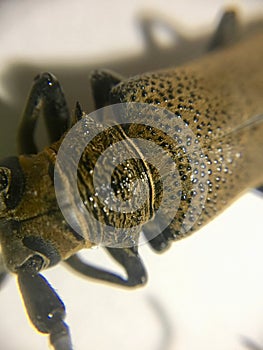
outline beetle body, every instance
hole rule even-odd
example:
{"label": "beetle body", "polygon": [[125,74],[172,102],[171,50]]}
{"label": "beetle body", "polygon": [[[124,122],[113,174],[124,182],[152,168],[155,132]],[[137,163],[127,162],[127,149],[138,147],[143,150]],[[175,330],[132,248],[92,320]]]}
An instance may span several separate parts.
{"label": "beetle body", "polygon": [[[228,205],[241,193],[248,188],[260,186],[263,182],[263,68],[261,63],[263,56],[263,48],[260,44],[263,40],[263,35],[259,34],[253,38],[222,51],[213,53],[206,57],[181,67],[143,75],[133,78],[114,87],[111,92],[111,102],[119,101],[124,102],[130,101],[150,103],[169,110],[175,114],[175,118],[181,118],[190,129],[194,132],[204,152],[203,167],[208,173],[208,193],[205,206],[199,219],[190,232],[194,231],[224,209]],[[180,238],[180,220],[187,210],[187,204],[182,210],[178,210],[173,222],[166,232],[172,238]],[[145,132],[145,137],[159,143],[159,135],[153,135],[149,132]],[[187,186],[186,191],[187,198],[191,201],[191,186]],[[161,122],[169,127],[169,120],[162,120]],[[162,143],[167,142],[163,138]]]}
{"label": "beetle body", "polygon": [[[122,81],[117,77],[103,71],[94,73],[91,79],[96,108],[118,103],[140,103],[149,104],[170,112],[169,118],[156,116],[168,133],[135,123],[129,114],[129,124],[115,126],[106,134],[99,134],[86,148],[79,163],[78,176],[78,187],[84,203],[93,202],[89,208],[97,218],[116,225],[124,222],[128,226],[140,224],[135,237],[136,244],[141,227],[146,237],[157,228],[154,224],[147,225],[147,221],[155,216],[154,210],[160,205],[161,191],[160,179],[155,167],[149,164],[133,139],[138,136],[158,145],[170,155],[179,170],[182,187],[178,195],[181,199],[172,221],[160,234],[149,241],[156,251],[164,251],[172,241],[187,236],[212,219],[246,189],[263,185],[263,68],[262,64],[263,52],[263,37],[261,33],[221,51],[210,54],[206,57],[180,67],[145,74]],[[97,228],[80,220],[85,235],[81,236],[70,227],[64,218],[57,203],[54,185],[54,171],[58,153],[70,127],[85,117],[78,105],[74,120],[70,120],[62,91],[52,75],[45,73],[36,78],[23,118],[19,134],[21,155],[3,160],[0,169],[0,200],[1,250],[4,263],[8,270],[17,274],[20,288],[31,321],[40,332],[49,333],[51,344],[57,349],[72,349],[68,328],[63,321],[65,314],[64,305],[54,290],[39,272],[63,259],[74,269],[88,277],[130,287],[146,283],[146,273],[138,254],[138,246],[119,248],[105,247],[111,256],[126,269],[127,275],[126,279],[106,270],[99,269],[82,262],[75,253],[84,248],[89,248],[94,244],[91,238]],[[96,200],[91,175],[101,151],[120,141],[126,141],[125,151],[130,152],[129,170],[123,163],[117,166],[113,174],[114,191],[118,198],[126,201],[129,197],[128,188],[143,174],[148,181],[150,194],[140,212],[140,220],[134,215],[120,215],[116,218],[111,211],[105,212]],[[52,144],[39,153],[34,143],[34,130],[39,111],[39,106],[44,101],[44,115]],[[177,144],[168,134],[180,120],[195,135],[179,148],[180,130],[176,130]],[[58,173],[66,189],[65,198],[71,197],[70,174],[62,171]],[[201,156],[193,162],[188,151],[196,143],[202,150]],[[87,118],[86,131],[97,128],[97,121]],[[78,208],[73,198],[72,216],[78,220]],[[100,174],[102,178],[108,165],[106,163]],[[77,163],[76,159],[68,154],[72,163]],[[121,185],[126,177],[126,188]],[[200,199],[192,205],[195,197]],[[42,297],[37,298],[36,293]]]}

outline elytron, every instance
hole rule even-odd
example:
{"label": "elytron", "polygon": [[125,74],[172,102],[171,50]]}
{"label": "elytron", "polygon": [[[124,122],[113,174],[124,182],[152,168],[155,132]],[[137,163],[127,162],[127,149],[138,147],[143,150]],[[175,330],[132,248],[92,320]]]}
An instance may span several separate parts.
{"label": "elytron", "polygon": [[[232,43],[226,30],[230,14],[225,13],[210,48],[216,51],[200,59],[176,68],[147,73],[124,80],[106,71],[97,71],[90,77],[96,109],[109,105],[128,102],[147,103],[169,111],[192,131],[204,151],[203,168],[207,175],[207,195],[198,218],[187,233],[181,229],[194,195],[191,173],[183,157],[177,155],[168,135],[149,128],[143,128],[131,122],[124,127],[120,124],[115,132],[127,141],[138,135],[166,149],[172,156],[180,172],[182,184],[181,201],[172,221],[162,232],[148,242],[158,252],[165,251],[174,241],[185,237],[199,229],[225,208],[246,189],[257,188],[263,192],[263,45],[263,32],[257,33],[245,39]],[[111,256],[126,269],[127,278],[123,278],[115,273],[88,265],[81,260],[77,254],[82,249],[92,247],[93,242],[75,232],[65,220],[57,203],[54,185],[54,169],[59,148],[68,131],[85,115],[78,104],[74,116],[70,117],[61,87],[55,77],[49,73],[43,73],[36,77],[21,121],[18,137],[20,155],[3,159],[0,164],[0,225],[1,259],[6,270],[16,275],[28,316],[37,330],[50,335],[50,344],[57,350],[61,349],[70,350],[72,346],[69,329],[65,322],[65,307],[58,295],[40,272],[62,260],[83,275],[122,286],[131,287],[146,284],[147,276],[136,245],[126,248],[105,247]],[[151,186],[151,196],[144,212],[148,219],[154,216],[154,209],[158,207],[161,196],[159,178],[155,168],[148,165],[143,157],[140,161],[131,161],[132,177],[131,182],[145,170]],[[83,154],[79,172],[80,179],[79,186],[84,200],[90,196],[90,181],[87,173],[100,149],[109,145],[109,134],[98,138]],[[40,152],[34,140],[36,126],[41,110],[43,114],[50,139],[50,145]],[[120,184],[125,172],[121,164],[113,176],[115,192],[125,199],[127,194]],[[154,226],[141,226],[145,237],[152,237],[150,230],[156,230]],[[161,121],[169,129],[171,123],[168,118]]]}

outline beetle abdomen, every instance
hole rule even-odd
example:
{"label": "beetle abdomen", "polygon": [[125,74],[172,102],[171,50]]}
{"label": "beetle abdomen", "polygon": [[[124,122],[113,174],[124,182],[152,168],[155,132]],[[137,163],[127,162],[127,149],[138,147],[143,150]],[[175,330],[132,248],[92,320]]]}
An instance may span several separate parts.
{"label": "beetle abdomen", "polygon": [[[149,103],[173,112],[175,118],[183,120],[185,127],[189,127],[196,137],[203,152],[203,159],[200,159],[202,171],[207,175],[206,181],[207,191],[205,205],[202,204],[202,213],[192,228],[191,233],[214,216],[234,200],[236,196],[247,188],[263,184],[263,67],[262,63],[263,55],[263,48],[260,44],[263,40],[263,33],[223,51],[217,52],[190,64],[174,69],[169,69],[141,75],[120,83],[111,90],[111,102],[134,102]],[[174,238],[184,236],[187,232],[182,229],[182,225],[189,207],[186,203],[192,200],[191,183],[202,180],[202,173],[194,175],[194,168],[189,183],[185,188],[185,192],[178,210],[173,221],[166,231],[168,235]],[[161,142],[158,134],[145,130],[144,137],[160,145],[169,144],[169,140],[162,137]],[[159,120],[169,128],[171,125],[170,118]],[[130,135],[136,135],[136,124],[130,128]],[[204,191],[202,183],[199,190]],[[180,158],[176,165],[180,166]]]}

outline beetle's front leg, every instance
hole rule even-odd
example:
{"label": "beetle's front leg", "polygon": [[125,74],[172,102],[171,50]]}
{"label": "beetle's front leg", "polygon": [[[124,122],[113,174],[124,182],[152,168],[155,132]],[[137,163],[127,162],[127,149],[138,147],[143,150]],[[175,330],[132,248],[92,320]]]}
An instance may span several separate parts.
{"label": "beetle's front leg", "polygon": [[94,279],[111,283],[123,286],[130,287],[138,286],[146,283],[147,279],[146,271],[140,258],[137,252],[137,248],[106,248],[112,257],[122,266],[123,266],[127,274],[127,278],[124,278],[112,272],[92,266],[87,263],[82,261],[80,257],[76,254],[71,257],[65,261],[70,267],[82,275]]}
{"label": "beetle's front leg", "polygon": [[131,248],[106,248],[112,257],[122,266],[123,266],[127,274],[127,279],[123,281],[123,285],[131,287],[147,283],[147,276],[146,271],[141,260],[139,256],[137,247],[133,247]]}
{"label": "beetle's front leg", "polygon": [[33,83],[22,118],[18,132],[18,142],[19,152],[24,154],[37,153],[37,148],[34,139],[34,134],[37,120],[42,110],[50,140],[51,144],[52,143],[58,140],[68,128],[70,125],[70,116],[63,92],[59,83],[53,75],[49,73],[42,73],[36,77]]}
{"label": "beetle's front leg", "polygon": [[43,263],[41,256],[33,256],[22,266],[17,271],[19,286],[29,318],[38,331],[42,333],[46,333],[50,335],[50,343],[55,350],[72,350],[71,340],[68,326],[64,323],[65,313],[65,308],[63,303],[55,291],[43,276],[38,273]]}

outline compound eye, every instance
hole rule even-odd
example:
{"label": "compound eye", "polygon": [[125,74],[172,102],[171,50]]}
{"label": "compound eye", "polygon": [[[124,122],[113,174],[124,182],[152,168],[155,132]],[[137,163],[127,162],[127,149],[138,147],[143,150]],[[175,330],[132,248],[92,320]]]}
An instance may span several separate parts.
{"label": "compound eye", "polygon": [[11,173],[10,169],[4,167],[0,167],[0,192],[7,191],[11,180]]}

